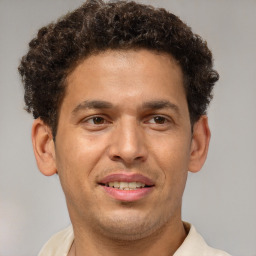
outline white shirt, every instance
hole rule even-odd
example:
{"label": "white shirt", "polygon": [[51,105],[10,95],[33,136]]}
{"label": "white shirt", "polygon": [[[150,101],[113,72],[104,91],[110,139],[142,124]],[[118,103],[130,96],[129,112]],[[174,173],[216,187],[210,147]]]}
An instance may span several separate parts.
{"label": "white shirt", "polygon": [[[187,236],[182,244],[174,254],[173,256],[232,256],[227,253],[213,248],[208,246],[200,234],[196,230],[193,225],[191,225],[188,223],[184,223],[189,232]],[[72,244],[74,240],[74,235],[72,226],[69,227],[59,232],[50,238],[50,239],[44,246],[41,250],[38,256],[67,256],[70,250]]]}

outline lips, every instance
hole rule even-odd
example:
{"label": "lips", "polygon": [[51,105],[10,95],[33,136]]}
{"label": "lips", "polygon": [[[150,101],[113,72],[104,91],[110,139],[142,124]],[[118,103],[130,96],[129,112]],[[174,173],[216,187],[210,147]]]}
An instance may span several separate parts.
{"label": "lips", "polygon": [[122,173],[115,173],[117,174],[112,174],[105,177],[98,183],[109,196],[117,200],[121,201],[130,202],[139,200],[143,198],[151,192],[153,191],[154,185],[153,181],[147,177],[140,174]]}
{"label": "lips", "polygon": [[130,174],[120,173],[115,173],[117,174],[112,174],[105,177],[98,183],[104,185],[108,183],[117,181],[122,182],[140,182],[146,185],[147,186],[153,186],[154,184],[152,180],[143,175],[139,174],[135,174],[129,173]]}

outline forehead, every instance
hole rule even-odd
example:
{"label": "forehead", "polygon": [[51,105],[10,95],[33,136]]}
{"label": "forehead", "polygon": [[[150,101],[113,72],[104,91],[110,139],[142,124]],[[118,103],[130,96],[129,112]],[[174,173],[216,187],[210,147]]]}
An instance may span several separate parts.
{"label": "forehead", "polygon": [[130,101],[134,103],[140,100],[153,100],[157,98],[161,100],[167,100],[178,101],[185,96],[183,81],[183,75],[180,67],[176,60],[171,56],[167,54],[162,54],[146,50],[136,50],[118,51],[110,50],[105,52],[93,55],[80,62],[74,70],[68,76],[66,82],[67,86],[66,91],[66,95],[63,102],[81,102],[89,99],[106,100],[110,101],[114,104],[123,103]]}

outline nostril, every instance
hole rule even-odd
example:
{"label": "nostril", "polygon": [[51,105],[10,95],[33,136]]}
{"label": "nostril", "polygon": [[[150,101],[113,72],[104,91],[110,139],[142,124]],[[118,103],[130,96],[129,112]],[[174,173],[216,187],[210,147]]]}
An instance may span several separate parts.
{"label": "nostril", "polygon": [[117,155],[113,155],[115,156],[112,156],[112,160],[121,160],[121,157]]}
{"label": "nostril", "polygon": [[139,156],[134,159],[135,160],[143,160],[143,156]]}

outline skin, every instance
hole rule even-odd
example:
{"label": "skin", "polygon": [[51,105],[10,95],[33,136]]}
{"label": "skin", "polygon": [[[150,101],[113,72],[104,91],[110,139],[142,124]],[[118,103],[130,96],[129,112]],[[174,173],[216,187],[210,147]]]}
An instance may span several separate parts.
{"label": "skin", "polygon": [[[154,255],[172,255],[185,239],[186,233],[181,218],[181,204],[188,171],[195,172],[200,170],[207,156],[210,134],[206,116],[202,116],[194,125],[192,134],[188,108],[183,83],[183,76],[180,66],[171,56],[146,50],[107,51],[83,60],[69,75],[66,82],[67,86],[65,96],[60,108],[58,127],[55,144],[52,138],[51,129],[39,119],[35,120],[32,130],[33,147],[39,169],[44,175],[52,175],[58,172],[74,230],[75,238],[70,255]],[[116,172],[141,174],[151,179],[155,185],[149,194],[137,201],[125,202],[111,198],[98,183],[105,176]],[[112,106],[96,106],[85,107],[89,101],[103,101]],[[155,102],[169,102],[169,106],[156,107]]]}

